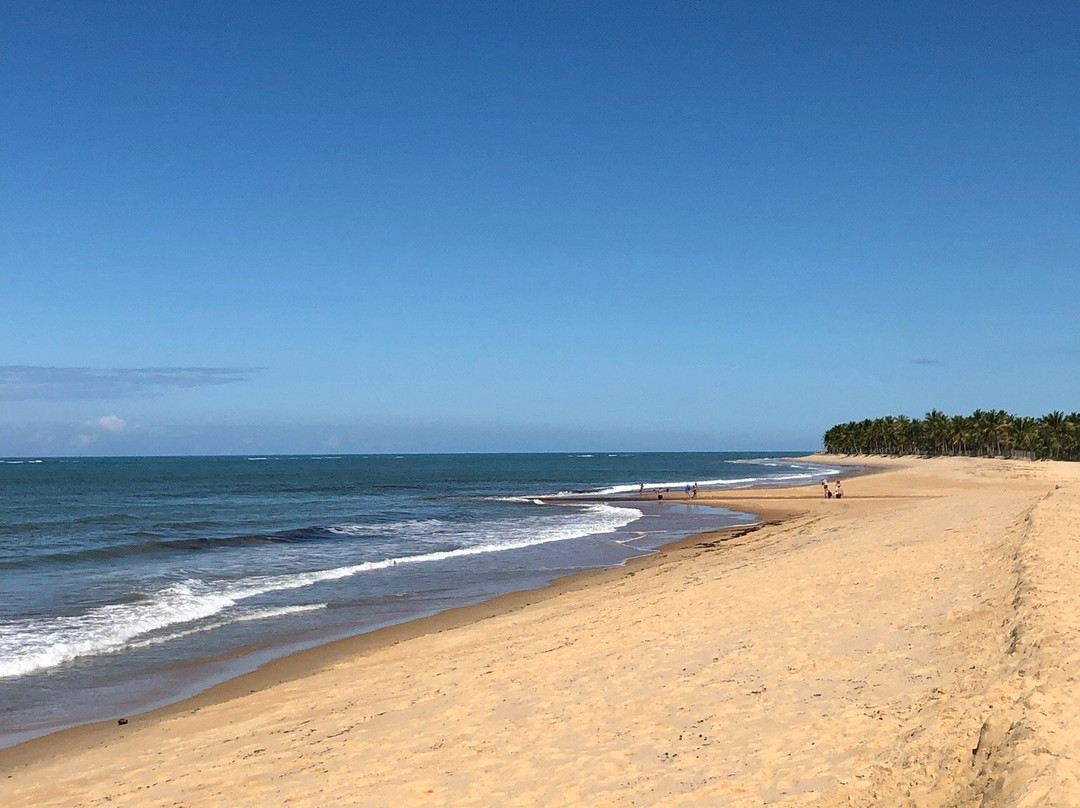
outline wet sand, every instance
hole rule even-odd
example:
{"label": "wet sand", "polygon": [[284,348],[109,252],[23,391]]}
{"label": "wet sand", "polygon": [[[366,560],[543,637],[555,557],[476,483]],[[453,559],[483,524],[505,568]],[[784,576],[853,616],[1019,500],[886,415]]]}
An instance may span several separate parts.
{"label": "wet sand", "polygon": [[138,717],[70,730],[0,752],[0,804],[9,805],[696,805],[1080,805],[1080,693],[1074,683],[1080,672],[1080,465],[968,459],[875,461],[881,473],[845,479],[845,499],[825,501],[820,486],[701,495],[698,499],[761,515],[765,526],[697,536],[624,567],[567,578],[544,590],[519,593],[288,657],[188,701]]}

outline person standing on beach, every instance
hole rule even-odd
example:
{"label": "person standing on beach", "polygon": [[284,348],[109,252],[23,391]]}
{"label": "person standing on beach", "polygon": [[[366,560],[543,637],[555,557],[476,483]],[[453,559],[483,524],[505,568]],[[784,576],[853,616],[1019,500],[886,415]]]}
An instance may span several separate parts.
{"label": "person standing on beach", "polygon": [[826,498],[831,498],[831,492],[829,488],[827,480],[822,480],[823,491]]}
{"label": "person standing on beach", "polygon": [[843,490],[842,489],[840,480],[838,479],[835,484],[835,496],[837,499],[842,498],[843,494]]}
{"label": "person standing on beach", "polygon": [[698,494],[698,484],[695,482],[692,487],[692,491],[691,496],[692,498],[696,498]]}
{"label": "person standing on beach", "polygon": [[691,493],[691,486],[690,484],[686,484],[684,489],[686,497],[690,497]]}

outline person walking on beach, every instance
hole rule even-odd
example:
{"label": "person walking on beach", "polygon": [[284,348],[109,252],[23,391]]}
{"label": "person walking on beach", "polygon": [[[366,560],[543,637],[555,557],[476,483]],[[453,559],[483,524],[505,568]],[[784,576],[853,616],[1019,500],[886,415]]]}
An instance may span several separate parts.
{"label": "person walking on beach", "polygon": [[690,484],[686,484],[684,489],[686,497],[690,497],[691,493],[691,486]]}
{"label": "person walking on beach", "polygon": [[695,482],[692,486],[691,492],[692,490],[691,496],[692,498],[696,498],[698,494],[698,484]]}
{"label": "person walking on beach", "polygon": [[826,499],[832,498],[832,493],[829,488],[828,481],[826,480],[822,480],[823,491]]}
{"label": "person walking on beach", "polygon": [[644,485],[642,482],[639,486],[639,496],[643,495],[644,491]]}
{"label": "person walking on beach", "polygon": [[838,479],[835,484],[835,497],[838,499],[843,497],[843,491],[841,485],[841,481]]}

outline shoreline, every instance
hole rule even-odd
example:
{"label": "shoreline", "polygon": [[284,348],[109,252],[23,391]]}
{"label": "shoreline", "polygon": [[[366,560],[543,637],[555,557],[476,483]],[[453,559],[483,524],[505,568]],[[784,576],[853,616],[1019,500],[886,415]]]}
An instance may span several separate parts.
{"label": "shoreline", "polygon": [[[326,665],[425,635],[461,627],[563,593],[590,586],[593,576],[616,574],[651,560],[658,563],[662,556],[685,549],[687,542],[727,540],[732,533],[743,534],[791,515],[785,507],[775,508],[768,500],[786,501],[792,498],[784,492],[811,489],[819,483],[806,483],[801,485],[706,489],[694,500],[678,489],[667,492],[662,504],[695,504],[702,507],[724,509],[755,516],[758,522],[752,525],[736,525],[694,533],[613,566],[583,570],[554,579],[544,585],[500,594],[476,603],[450,607],[442,611],[350,635],[331,638],[278,654],[270,646],[247,649],[240,657],[270,656],[254,668],[234,673],[204,686],[199,685],[174,697],[164,695],[146,709],[42,731],[40,735],[0,745],[0,771],[12,760],[34,759],[36,745],[64,743],[71,737],[78,745],[84,735],[105,739],[112,736],[120,718],[132,724],[182,713],[190,706],[194,709],[223,702],[321,670]],[[552,503],[604,502],[632,508],[636,502],[648,504],[658,501],[649,495],[543,497]],[[859,461],[842,462],[823,454],[804,457],[782,458],[798,462],[813,462],[831,466],[852,466],[852,476],[887,470]],[[238,651],[228,651],[219,661],[238,655]],[[744,510],[739,503],[753,502],[753,510]]]}
{"label": "shoreline", "polygon": [[[40,675],[11,679],[0,741],[1,750],[72,729],[161,709],[196,696],[227,681],[252,673],[275,659],[309,651],[324,645],[465,605],[473,605],[505,593],[541,588],[553,579],[579,571],[620,565],[628,556],[653,553],[659,546],[704,530],[754,519],[670,502],[633,501],[619,495],[603,497],[603,503],[628,509],[623,513],[644,519],[636,524],[610,526],[612,508],[599,509],[605,517],[591,519],[597,532],[564,545],[521,512],[521,505],[505,505],[511,554],[499,552],[500,536],[490,540],[494,554],[480,556],[481,564],[469,569],[461,568],[462,561],[436,559],[431,576],[440,575],[439,566],[452,567],[440,583],[433,577],[426,589],[419,575],[382,585],[376,580],[369,598],[363,588],[355,604],[344,591],[320,591],[320,615],[280,621],[252,623],[247,632],[233,630],[222,643],[189,644],[177,654],[156,656],[146,649],[134,651],[135,665],[124,666],[125,653],[85,654],[103,657],[103,661],[90,659],[85,671],[63,665]],[[553,500],[566,508],[546,510],[555,524],[557,510],[584,514],[575,523],[575,530],[588,529],[593,503],[569,496]],[[169,626],[171,601],[151,585],[141,588],[154,596],[155,618]],[[350,569],[348,561],[327,556],[323,567]],[[510,508],[522,519],[522,530],[512,530]],[[521,553],[514,538],[527,531],[536,542],[523,541]],[[20,648],[16,646],[14,658],[5,673],[18,670]],[[410,524],[406,521],[392,525],[404,533]],[[307,603],[303,595],[287,603]],[[198,571],[187,574],[202,584]],[[525,557],[524,564],[515,560],[516,553]],[[403,569],[423,570],[428,564]],[[369,611],[365,599],[375,603]],[[545,490],[565,490],[552,485]]]}
{"label": "shoreline", "polygon": [[[125,719],[130,727],[221,704],[277,684],[303,679],[343,660],[352,659],[410,640],[463,627],[569,593],[585,589],[663,562],[667,556],[686,552],[706,541],[723,542],[752,533],[789,515],[788,509],[765,504],[751,513],[761,521],[748,525],[737,525],[693,534],[612,567],[585,570],[557,578],[544,586],[510,592],[472,604],[456,606],[435,614],[333,640],[273,658],[254,669],[229,678],[196,693],[147,710],[59,729],[0,748],[0,773],[10,766],[24,765],[39,758],[44,750],[54,756],[66,750],[104,742],[115,736],[118,719]],[[710,507],[728,507],[718,501],[699,496],[695,504]],[[672,503],[684,504],[683,499],[671,499]],[[628,505],[638,500],[617,500]],[[596,501],[613,501],[607,497]]]}
{"label": "shoreline", "polygon": [[[704,542],[724,542],[743,536],[802,512],[801,508],[777,506],[769,501],[792,501],[784,492],[811,490],[819,483],[812,482],[797,486],[711,490],[692,500],[680,491],[670,493],[664,504],[688,504],[727,509],[757,517],[758,522],[748,525],[736,525],[692,534],[611,567],[585,570],[555,579],[543,586],[509,592],[476,603],[452,607],[438,613],[336,639],[271,658],[254,669],[230,677],[193,693],[145,710],[44,732],[40,735],[0,747],[0,770],[36,760],[43,748],[55,754],[57,750],[104,742],[115,735],[118,720],[125,719],[126,726],[158,720],[232,700],[277,684],[304,678],[344,659],[350,659],[426,635],[455,629],[591,586],[662,563],[667,556],[682,553]],[[655,502],[650,495],[577,497],[567,501],[553,496],[551,501],[604,502],[627,505]],[[848,477],[884,471],[862,463],[850,463],[857,469]],[[740,510],[739,502],[754,502],[754,510]],[[754,491],[769,492],[772,496],[739,496]],[[834,459],[816,455],[817,462],[832,463]],[[800,462],[807,458],[790,458]]]}
{"label": "shoreline", "polygon": [[619,567],[583,572],[555,583],[292,655],[183,702],[129,719],[79,727],[0,751],[0,796],[27,804],[103,806],[118,799],[160,806],[216,801],[236,806],[275,804],[530,805],[541,804],[792,805],[1014,805],[1043,795],[1045,805],[1077,805],[1080,733],[1069,721],[1078,700],[1070,683],[1080,672],[1080,593],[1074,585],[1080,550],[1073,539],[1080,516],[1080,466],[978,459],[856,459],[876,472],[851,478],[844,500],[825,500],[813,486],[719,492],[698,501],[756,513],[765,524],[690,537]]}
{"label": "shoreline", "polygon": [[[524,585],[518,581],[481,596],[463,596],[452,605],[426,610],[417,610],[410,616],[391,621],[353,624],[347,630],[313,629],[305,633],[283,634],[263,642],[226,646],[212,654],[195,659],[179,661],[160,669],[156,689],[143,688],[114,710],[97,709],[97,715],[47,727],[39,726],[0,735],[0,751],[83,728],[158,712],[188,701],[237,679],[257,674],[265,667],[292,657],[317,652],[324,647],[370,635],[391,636],[389,643],[397,642],[395,631],[418,621],[434,620],[443,615],[493,602],[518,593],[539,592],[561,580],[620,567],[628,560],[651,556],[660,549],[701,533],[726,530],[728,526],[702,530],[703,525],[724,524],[732,515],[703,516],[702,512],[714,509],[708,504],[699,509],[682,507],[687,503],[676,501],[656,503],[646,499],[638,501],[609,496],[600,501],[615,507],[632,509],[662,522],[667,528],[654,530],[630,540],[618,541],[619,531],[584,538],[611,537],[613,547],[631,548],[618,551],[619,561],[591,560],[571,568],[575,572],[537,573]],[[577,506],[594,503],[573,499],[551,499],[554,504]],[[728,525],[736,529],[746,526],[745,521]],[[136,681],[139,685],[149,680],[144,678]]]}

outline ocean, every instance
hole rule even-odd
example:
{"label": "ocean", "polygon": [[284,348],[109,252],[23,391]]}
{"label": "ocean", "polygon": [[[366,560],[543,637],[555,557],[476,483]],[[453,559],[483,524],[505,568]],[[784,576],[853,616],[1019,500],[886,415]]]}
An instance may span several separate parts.
{"label": "ocean", "polygon": [[136,713],[184,698],[288,653],[518,590],[534,588],[577,571],[614,566],[696,532],[755,522],[748,514],[677,501],[635,500],[640,485],[679,492],[693,481],[703,490],[808,483],[836,473],[836,469],[746,453],[585,453],[573,454],[417,455],[7,459],[0,469],[0,747],[66,727]]}

